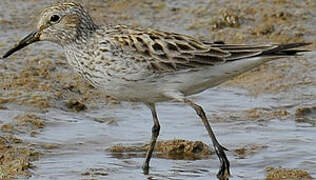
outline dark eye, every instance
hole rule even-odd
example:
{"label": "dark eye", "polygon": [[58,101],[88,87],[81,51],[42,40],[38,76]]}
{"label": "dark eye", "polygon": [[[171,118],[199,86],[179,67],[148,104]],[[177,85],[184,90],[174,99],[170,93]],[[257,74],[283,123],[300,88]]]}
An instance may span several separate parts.
{"label": "dark eye", "polygon": [[61,16],[56,15],[52,15],[54,16],[51,16],[50,20],[51,22],[55,22],[59,21],[60,17]]}

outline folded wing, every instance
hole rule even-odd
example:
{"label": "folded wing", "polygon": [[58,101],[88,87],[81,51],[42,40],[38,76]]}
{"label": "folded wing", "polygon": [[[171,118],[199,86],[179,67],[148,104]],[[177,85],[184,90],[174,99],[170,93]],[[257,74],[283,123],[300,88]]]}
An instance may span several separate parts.
{"label": "folded wing", "polygon": [[130,49],[132,52],[137,53],[142,57],[141,59],[148,62],[152,69],[162,72],[167,72],[190,68],[198,68],[204,66],[212,66],[221,63],[253,57],[260,56],[287,56],[294,55],[299,52],[305,52],[305,50],[291,50],[294,48],[307,45],[310,43],[298,43],[278,45],[277,44],[261,45],[234,45],[217,42],[213,43],[201,41],[189,36],[179,34],[153,30],[146,30],[146,31],[134,29],[130,29],[113,35],[113,37],[121,47]]}

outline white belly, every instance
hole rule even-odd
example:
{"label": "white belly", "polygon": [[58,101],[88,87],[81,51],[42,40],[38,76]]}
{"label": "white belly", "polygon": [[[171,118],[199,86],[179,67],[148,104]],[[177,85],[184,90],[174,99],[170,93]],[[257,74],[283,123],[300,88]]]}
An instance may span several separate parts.
{"label": "white belly", "polygon": [[128,81],[117,79],[112,79],[101,87],[105,94],[116,97],[120,100],[130,101],[149,102],[156,102],[169,100],[169,98],[163,95],[166,92],[171,92],[169,91],[180,92],[186,96],[198,93],[215,86],[230,79],[255,67],[269,60],[270,59],[265,60],[259,57],[257,58],[245,59],[238,61],[229,62],[222,64],[201,69],[197,71],[193,70],[185,70],[178,72],[170,73],[158,78],[153,76],[154,77],[147,77],[146,79],[138,81]]}

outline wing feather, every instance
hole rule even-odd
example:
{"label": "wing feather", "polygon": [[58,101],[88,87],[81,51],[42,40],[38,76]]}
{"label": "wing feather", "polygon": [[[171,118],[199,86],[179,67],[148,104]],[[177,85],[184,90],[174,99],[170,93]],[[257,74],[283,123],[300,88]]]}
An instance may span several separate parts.
{"label": "wing feather", "polygon": [[236,44],[238,45],[219,43],[214,43],[201,41],[189,36],[166,32],[153,30],[149,29],[145,30],[131,29],[126,30],[124,27],[117,26],[119,31],[111,36],[119,43],[122,48],[127,48],[131,51],[140,55],[149,63],[150,67],[158,71],[167,72],[191,68],[197,68],[205,66],[212,66],[220,63],[258,56],[271,55],[294,55],[300,50],[287,50],[306,45],[309,43],[300,43],[280,45],[273,44],[263,45],[250,45]]}

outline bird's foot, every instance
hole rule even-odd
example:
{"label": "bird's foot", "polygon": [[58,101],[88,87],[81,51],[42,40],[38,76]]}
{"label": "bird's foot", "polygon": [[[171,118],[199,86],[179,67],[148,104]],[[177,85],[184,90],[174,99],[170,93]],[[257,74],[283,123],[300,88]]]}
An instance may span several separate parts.
{"label": "bird's foot", "polygon": [[217,178],[220,180],[228,180],[230,176],[230,163],[226,156],[225,151],[229,151],[227,149],[220,145],[216,146],[218,147],[215,147],[215,151],[217,155],[219,158],[221,164],[220,169],[217,175]]}
{"label": "bird's foot", "polygon": [[149,164],[144,163],[142,167],[143,171],[143,173],[144,175],[148,175],[149,173]]}

